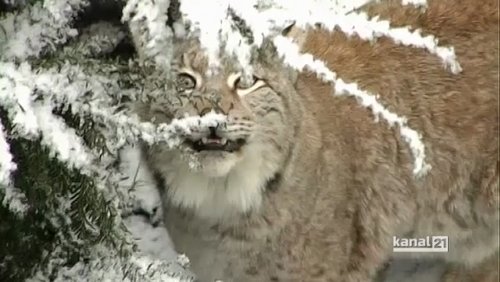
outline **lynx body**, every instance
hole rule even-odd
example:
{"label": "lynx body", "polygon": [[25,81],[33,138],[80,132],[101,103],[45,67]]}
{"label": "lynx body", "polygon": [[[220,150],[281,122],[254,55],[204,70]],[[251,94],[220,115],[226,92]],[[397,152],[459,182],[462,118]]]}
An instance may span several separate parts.
{"label": "lynx body", "polygon": [[[376,122],[370,110],[361,106],[352,97],[332,95],[332,86],[321,82],[311,73],[294,74],[276,60],[257,61],[254,66],[256,77],[247,82],[229,67],[210,77],[206,77],[207,60],[195,41],[180,42],[174,68],[179,72],[179,95],[136,107],[142,119],[166,122],[186,114],[201,115],[211,111],[227,114],[229,120],[226,126],[207,128],[191,133],[180,148],[170,149],[160,144],[145,148],[147,162],[158,177],[162,192],[165,222],[178,252],[187,253],[194,271],[202,281],[338,281],[372,281],[377,273],[392,256],[392,237],[423,237],[429,235],[449,235],[449,252],[426,255],[441,257],[462,270],[450,270],[443,279],[498,279],[499,216],[498,99],[499,91],[498,4],[497,0],[469,1],[431,0],[424,12],[393,0],[376,2],[363,8],[368,13],[391,21],[395,27],[410,25],[439,38],[441,43],[454,47],[463,72],[455,75],[446,70],[438,57],[422,49],[400,46],[385,37],[371,43],[339,32],[309,30],[305,34],[301,50],[314,54],[346,81],[357,82],[360,87],[380,95],[379,99],[389,110],[407,118],[409,126],[421,133],[431,170],[423,177],[414,177],[412,153],[396,127],[391,129],[385,121]],[[482,273],[478,276],[457,275],[457,271]]]}

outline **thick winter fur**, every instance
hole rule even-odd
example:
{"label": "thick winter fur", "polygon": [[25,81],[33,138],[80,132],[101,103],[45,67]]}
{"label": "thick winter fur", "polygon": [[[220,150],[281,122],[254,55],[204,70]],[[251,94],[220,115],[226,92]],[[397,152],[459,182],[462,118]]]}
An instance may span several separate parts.
{"label": "thick winter fur", "polygon": [[[496,0],[431,0],[426,11],[401,6],[400,0],[378,2],[363,8],[369,13],[392,21],[395,26],[409,25],[421,28],[424,33],[436,35],[442,44],[454,46],[464,72],[455,75],[444,69],[440,59],[424,50],[400,46],[385,38],[372,42],[365,42],[356,37],[348,38],[341,32],[309,31],[302,49],[323,60],[345,80],[356,82],[364,89],[380,95],[379,100],[392,111],[408,118],[409,126],[421,133],[432,170],[420,179],[412,174],[412,157],[397,128],[389,128],[385,121],[375,122],[371,112],[349,97],[333,97],[331,85],[320,82],[313,74],[303,73],[295,77],[277,63],[255,62],[255,74],[266,82],[267,86],[240,97],[227,83],[232,69],[226,69],[212,77],[205,76],[206,62],[195,43],[181,48],[177,63],[199,78],[199,87],[190,95],[171,98],[138,107],[141,117],[161,122],[185,114],[202,114],[211,109],[229,114],[230,121],[227,127],[217,129],[218,134],[230,139],[245,138],[247,142],[238,153],[196,152],[186,147],[170,150],[160,145],[147,148],[147,161],[162,181],[166,223],[177,250],[188,255],[201,281],[220,279],[226,281],[371,281],[392,255],[392,238],[437,235],[449,235],[449,253],[426,254],[446,259],[453,266],[443,278],[449,281],[498,281],[499,215],[499,122],[498,101],[499,89],[498,4]],[[197,139],[209,133],[207,129],[186,137]]]}

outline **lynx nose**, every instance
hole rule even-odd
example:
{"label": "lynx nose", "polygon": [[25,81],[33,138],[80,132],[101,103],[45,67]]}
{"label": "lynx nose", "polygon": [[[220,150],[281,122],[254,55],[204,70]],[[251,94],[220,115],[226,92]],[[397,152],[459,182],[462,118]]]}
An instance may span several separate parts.
{"label": "lynx nose", "polygon": [[208,128],[210,132],[210,136],[213,137],[217,137],[217,132],[216,134],[217,128],[219,126],[209,126]]}
{"label": "lynx nose", "polygon": [[211,112],[212,110],[213,112],[213,107],[212,109],[211,105],[205,105],[203,106],[205,107],[200,110],[199,111],[200,116],[203,116]]}

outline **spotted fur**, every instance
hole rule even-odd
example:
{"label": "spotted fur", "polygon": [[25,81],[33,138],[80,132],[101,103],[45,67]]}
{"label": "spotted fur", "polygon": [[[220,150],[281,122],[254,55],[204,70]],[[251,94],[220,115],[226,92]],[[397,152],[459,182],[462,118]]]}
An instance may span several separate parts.
{"label": "spotted fur", "polygon": [[[302,49],[322,59],[346,81],[355,81],[364,89],[380,94],[380,99],[390,110],[408,118],[409,126],[421,132],[432,169],[423,179],[414,178],[410,151],[396,129],[389,129],[384,122],[375,122],[370,112],[348,97],[333,97],[331,85],[326,85],[309,73],[295,75],[276,61],[255,60],[255,73],[266,85],[240,96],[228,80],[236,71],[224,63],[219,73],[207,77],[207,62],[197,43],[185,42],[176,56],[176,69],[192,72],[198,83],[196,88],[186,93],[163,98],[137,108],[143,119],[166,123],[174,117],[202,114],[214,110],[229,115],[228,125],[216,129],[219,135],[231,139],[245,138],[246,143],[238,152],[196,152],[185,146],[174,150],[157,144],[146,149],[146,157],[151,168],[161,178],[166,223],[177,250],[190,256],[193,269],[203,282],[218,279],[229,281],[371,281],[392,255],[392,236],[449,235],[449,253],[434,254],[464,271],[479,271],[485,275],[461,275],[465,281],[480,281],[481,277],[498,277],[498,249],[499,223],[498,78],[498,2],[494,0],[430,0],[428,8],[423,12],[411,6],[403,7],[399,0],[377,1],[363,8],[370,14],[391,20],[396,26],[411,25],[437,36],[445,44],[454,46],[464,72],[457,75],[447,72],[438,58],[422,50],[399,46],[384,37],[375,42],[366,42],[356,37],[348,38],[340,32],[307,31]],[[209,129],[203,129],[186,138],[199,138],[208,134]],[[458,273],[451,271],[443,279],[455,279]]]}

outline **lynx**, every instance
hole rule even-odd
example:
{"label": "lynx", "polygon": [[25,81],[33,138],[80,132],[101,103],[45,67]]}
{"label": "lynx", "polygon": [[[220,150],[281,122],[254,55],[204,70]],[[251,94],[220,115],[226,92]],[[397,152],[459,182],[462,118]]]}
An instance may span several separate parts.
{"label": "lynx", "polygon": [[142,119],[159,123],[188,115],[202,115],[214,111],[228,116],[227,125],[203,128],[188,135],[180,147],[173,149],[161,144],[145,146],[145,160],[157,177],[164,204],[164,219],[177,251],[187,254],[200,281],[350,281],[372,281],[393,255],[392,236],[411,238],[438,235],[449,235],[449,252],[423,254],[449,262],[450,269],[442,278],[447,281],[488,281],[498,281],[499,217],[499,115],[498,111],[499,75],[498,4],[496,0],[430,0],[425,11],[391,0],[372,3],[361,8],[369,14],[390,20],[394,26],[412,26],[439,37],[442,44],[453,46],[463,70],[460,74],[452,74],[444,68],[439,58],[425,50],[401,46],[386,37],[373,42],[319,29],[302,30],[292,27],[287,34],[299,43],[302,51],[314,54],[346,81],[357,82],[360,87],[380,95],[379,100],[391,111],[407,118],[409,126],[421,133],[431,170],[422,177],[414,177],[411,151],[397,129],[382,121],[376,122],[370,110],[361,106],[352,97],[332,95],[332,85],[321,82],[313,73],[292,71],[280,64],[280,57],[269,55],[253,62],[253,78],[244,77],[227,63],[217,74],[207,75],[207,59],[195,40],[179,40],[172,68],[176,71],[177,95],[159,98],[151,103],[142,103],[136,108]]}

